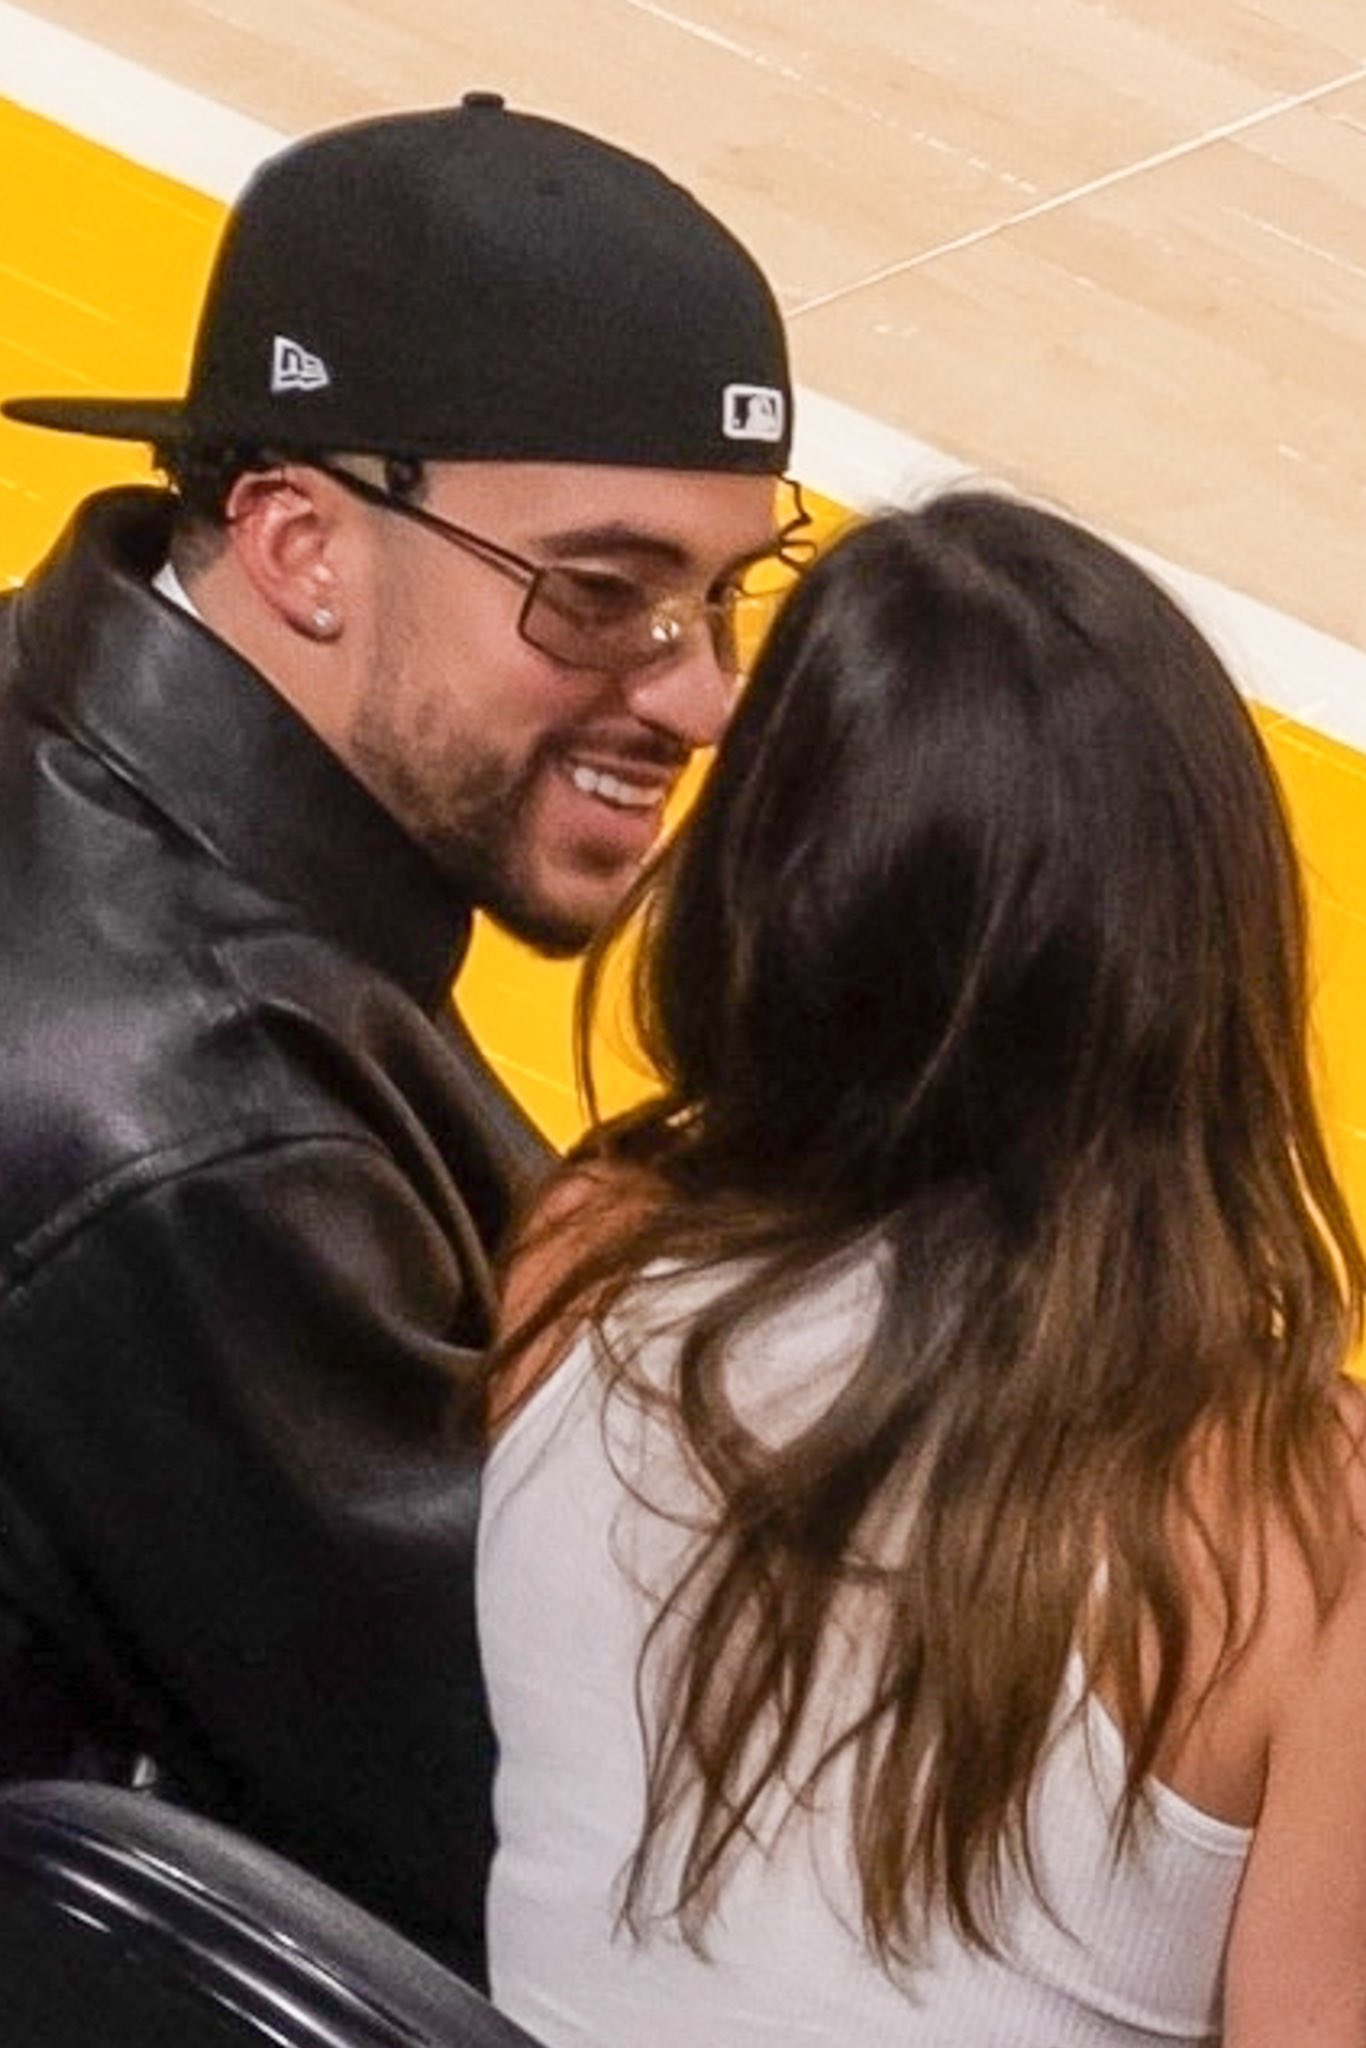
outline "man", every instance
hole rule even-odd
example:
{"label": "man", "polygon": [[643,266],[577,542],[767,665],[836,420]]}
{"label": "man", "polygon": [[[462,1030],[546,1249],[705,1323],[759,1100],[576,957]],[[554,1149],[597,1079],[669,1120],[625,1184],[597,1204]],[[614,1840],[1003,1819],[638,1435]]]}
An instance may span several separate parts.
{"label": "man", "polygon": [[640,868],[683,766],[721,731],[734,681],[733,631],[749,565],[775,559],[774,486],[787,458],[790,394],[778,312],[753,263],[712,217],[655,170],[586,136],[471,93],[460,108],[357,123],[289,148],[256,175],[226,228],[184,402],[12,400],[13,419],[153,443],[176,491],[120,490],[91,499],[25,589],[0,608],[0,1770],[157,1775],[176,1796],[235,1823],[365,1900],[478,1980],[491,1753],[471,1617],[478,1436],[467,1387],[491,1320],[490,1252],[548,1154],[464,1035],[448,996],[477,906],[545,949],[581,948]]}

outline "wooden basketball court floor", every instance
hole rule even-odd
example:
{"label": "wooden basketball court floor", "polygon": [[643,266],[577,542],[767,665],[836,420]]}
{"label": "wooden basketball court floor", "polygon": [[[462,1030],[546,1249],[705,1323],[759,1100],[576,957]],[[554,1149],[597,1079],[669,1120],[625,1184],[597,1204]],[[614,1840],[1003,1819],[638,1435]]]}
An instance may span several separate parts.
{"label": "wooden basketball court floor", "polygon": [[[656,159],[728,219],[763,259],[788,314],[801,386],[796,471],[829,500],[828,515],[906,498],[963,468],[1010,482],[1090,520],[1153,561],[1217,640],[1257,707],[1287,789],[1312,882],[1322,1082],[1335,1148],[1362,1224],[1366,1218],[1366,596],[1366,11],[1357,0],[951,0],[531,0],[294,0],[45,0],[22,10],[0,0],[0,393],[64,389],[167,394],[182,388],[197,302],[225,200],[281,136],[368,111],[453,100],[472,85],[501,89],[514,105],[577,122]],[[482,931],[460,989],[465,1012],[517,1092],[558,1140],[579,1127],[567,1042],[572,975]],[[22,577],[85,490],[147,471],[139,453],[0,425],[0,579]]]}

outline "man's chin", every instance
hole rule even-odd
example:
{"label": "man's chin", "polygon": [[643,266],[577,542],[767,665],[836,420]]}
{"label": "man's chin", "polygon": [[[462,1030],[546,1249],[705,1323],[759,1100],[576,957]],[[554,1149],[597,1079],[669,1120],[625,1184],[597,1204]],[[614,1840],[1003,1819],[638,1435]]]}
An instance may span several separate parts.
{"label": "man's chin", "polygon": [[555,959],[569,959],[581,955],[619,907],[628,890],[625,881],[618,890],[595,892],[591,901],[579,903],[562,903],[506,893],[489,897],[481,906],[498,926],[542,956]]}
{"label": "man's chin", "polygon": [[552,959],[571,959],[582,955],[592,940],[599,925],[559,919],[552,915],[516,910],[503,910],[488,905],[487,914],[500,928],[541,956]]}
{"label": "man's chin", "polygon": [[469,905],[485,913],[503,930],[541,955],[562,959],[580,956],[625,902],[641,871],[634,860],[530,860],[510,857],[509,831],[499,838],[449,840],[436,851],[442,867]]}

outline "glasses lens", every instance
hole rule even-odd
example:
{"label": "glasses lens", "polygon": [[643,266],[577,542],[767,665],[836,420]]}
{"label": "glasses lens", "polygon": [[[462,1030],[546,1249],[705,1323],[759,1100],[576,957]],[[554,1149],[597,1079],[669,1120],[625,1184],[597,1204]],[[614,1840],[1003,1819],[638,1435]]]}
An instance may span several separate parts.
{"label": "glasses lens", "polygon": [[709,630],[718,665],[728,674],[741,674],[750,664],[777,607],[798,578],[803,564],[776,554],[747,565],[742,575],[716,598],[703,600],[661,598],[632,580],[612,573],[551,565],[540,570],[530,584],[520,620],[521,635],[535,648],[567,666],[606,671],[646,666],[679,650],[702,630]]}
{"label": "glasses lens", "polygon": [[655,630],[655,605],[636,582],[612,574],[551,566],[540,570],[530,587],[521,622],[522,636],[541,651],[569,665],[605,669],[634,665],[656,658],[667,648],[667,637]]}

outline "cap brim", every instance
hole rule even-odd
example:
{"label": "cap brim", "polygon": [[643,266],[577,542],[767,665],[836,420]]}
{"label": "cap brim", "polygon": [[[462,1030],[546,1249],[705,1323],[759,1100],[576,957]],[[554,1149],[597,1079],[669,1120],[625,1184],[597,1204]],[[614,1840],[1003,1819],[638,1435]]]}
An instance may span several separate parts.
{"label": "cap brim", "polygon": [[0,414],[15,422],[67,432],[160,445],[173,443],[185,437],[185,408],[180,400],[151,400],[87,399],[72,397],[11,398],[0,403]]}

